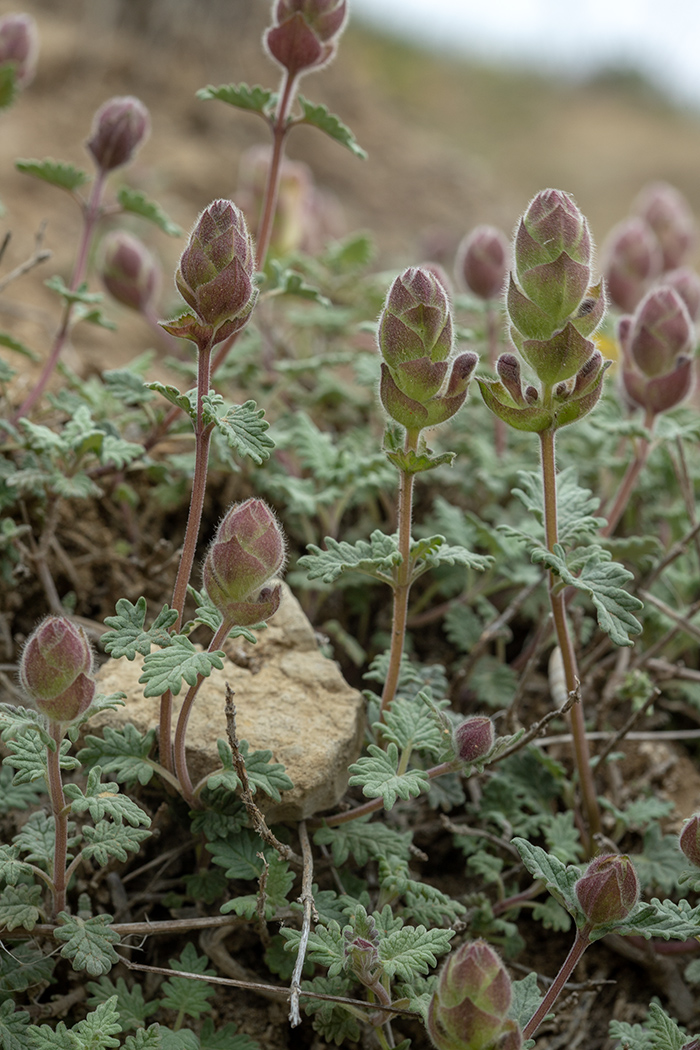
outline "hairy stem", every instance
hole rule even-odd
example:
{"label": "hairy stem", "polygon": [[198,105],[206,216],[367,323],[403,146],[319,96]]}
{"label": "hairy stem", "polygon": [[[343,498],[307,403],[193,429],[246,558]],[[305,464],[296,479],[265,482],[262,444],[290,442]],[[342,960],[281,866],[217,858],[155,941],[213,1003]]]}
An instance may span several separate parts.
{"label": "hairy stem", "polygon": [[[389,663],[381,699],[379,720],[383,721],[385,713],[390,708],[395,696],[399,678],[405,637],[411,576],[410,551],[414,475],[402,470],[400,474],[398,501],[398,543],[401,560],[398,566],[393,595],[392,630]],[[415,451],[420,431],[407,431],[404,446],[405,452]]]}
{"label": "hairy stem", "polygon": [[[587,820],[589,841],[586,846],[589,852],[595,835],[601,831],[601,819],[592,772],[582,704],[578,701],[571,709],[571,720],[575,757]],[[571,695],[577,692],[579,684],[577,661],[568,625],[564,592],[557,590],[558,580],[550,570],[549,577],[549,595],[557,641],[562,655],[567,692]],[[558,541],[556,471],[555,454],[555,431],[547,430],[540,433],[542,460],[546,545],[551,552]]]}
{"label": "hairy stem", "polygon": [[256,268],[262,271],[270,242],[278,197],[281,169],[284,152],[284,143],[289,129],[288,116],[296,91],[297,78],[286,69],[272,129],[273,137],[273,148],[265,191],[261,220],[257,238]]}
{"label": "hairy stem", "polygon": [[556,1001],[582,955],[590,943],[589,938],[590,927],[586,927],[577,931],[576,938],[568,955],[555,979],[542,1000],[537,1010],[523,1030],[523,1038],[526,1040],[532,1037]]}
{"label": "hairy stem", "polygon": [[[70,291],[75,291],[84,279],[89,252],[96,225],[102,213],[101,203],[106,173],[100,171],[95,177],[89,199],[84,208],[83,228],[77,254],[69,287]],[[13,424],[26,415],[42,395],[54,372],[69,331],[75,303],[67,302],[64,306],[62,319],[48,358],[36,385],[12,418]]]}
{"label": "hairy stem", "polygon": [[60,751],[63,734],[58,723],[50,722],[49,732],[56,745],[55,750],[47,747],[48,786],[55,826],[53,873],[53,918],[66,909],[66,889],[67,885],[66,872],[68,815],[60,770]]}

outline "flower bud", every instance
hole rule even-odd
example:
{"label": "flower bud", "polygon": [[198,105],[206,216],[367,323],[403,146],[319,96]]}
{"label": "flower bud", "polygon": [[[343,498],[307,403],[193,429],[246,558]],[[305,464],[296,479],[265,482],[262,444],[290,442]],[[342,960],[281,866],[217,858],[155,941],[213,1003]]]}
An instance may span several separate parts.
{"label": "flower bud", "polygon": [[697,867],[700,867],[700,815],[696,814],[685,823],[681,832],[679,842],[680,849],[688,860]]}
{"label": "flower bud", "polygon": [[328,63],[335,54],[338,39],[344,26],[347,15],[347,0],[277,0],[273,8],[275,25],[266,31],[263,40],[264,45],[271,57],[293,77],[311,70],[318,70]]}
{"label": "flower bud", "polygon": [[495,951],[485,941],[476,941],[463,945],[449,956],[440,974],[437,987],[430,1002],[427,1026],[432,1041],[437,1050],[518,1050],[522,1045],[522,1035],[516,1022],[507,1018],[513,995],[509,976]]}
{"label": "flower bud", "polygon": [[653,414],[668,410],[682,401],[690,392],[693,380],[692,355],[694,348],[694,332],[688,311],[677,292],[667,286],[660,286],[651,290],[639,305],[633,318],[623,318],[618,327],[618,337],[623,355],[622,382],[626,395],[635,403]]}
{"label": "flower bud", "polygon": [[150,132],[150,118],[148,110],[140,100],[132,96],[110,98],[97,111],[93,119],[91,135],[85,145],[99,168],[104,174],[131,162],[137,149],[144,143]]}
{"label": "flower bud", "polygon": [[31,634],[22,653],[19,669],[20,683],[39,710],[53,722],[64,723],[72,722],[85,712],[94,698],[95,683],[92,677],[93,665],[92,651],[84,629],[64,617],[49,616]]}
{"label": "flower bud", "polygon": [[152,305],[160,283],[160,272],[157,263],[146,247],[138,238],[123,230],[115,230],[107,234],[102,243],[102,260],[100,276],[109,293],[121,304],[142,313],[146,313]]}
{"label": "flower bud", "polygon": [[253,284],[255,261],[253,244],[242,212],[231,201],[219,199],[213,202],[199,216],[180,261],[175,280],[179,292],[201,321],[216,332],[218,341],[231,335],[245,325],[256,302],[257,292]]}
{"label": "flower bud", "polygon": [[669,271],[664,274],[661,283],[674,289],[683,301],[693,322],[697,322],[700,311],[700,277],[695,271],[688,267],[682,267]]}
{"label": "flower bud", "polygon": [[608,294],[613,304],[625,312],[632,312],[647,290],[649,283],[661,273],[663,258],[658,241],[650,227],[642,218],[635,216],[620,223],[611,231],[603,248],[605,281]]}
{"label": "flower bud", "polygon": [[692,212],[686,199],[676,188],[666,182],[655,182],[644,188],[636,201],[636,210],[645,220],[654,232],[660,245],[663,257],[663,271],[675,269],[683,264],[695,240],[695,224]]}
{"label": "flower bud", "polygon": [[11,62],[14,66],[15,83],[19,87],[25,87],[34,79],[39,45],[36,23],[29,14],[10,14],[0,19],[0,66]]}
{"label": "flower bud", "polygon": [[463,281],[467,288],[481,299],[490,300],[498,298],[503,291],[508,268],[509,246],[505,236],[500,230],[492,226],[482,225],[475,228],[468,236],[463,239],[457,251],[456,270],[459,279]]}
{"label": "flower bud", "polygon": [[233,505],[224,518],[208,551],[203,570],[203,581],[208,596],[227,621],[244,626],[265,620],[277,610],[281,596],[279,587],[266,587],[282,569],[285,561],[285,545],[282,531],[272,511],[262,500],[251,498],[242,503]]}
{"label": "flower bud", "polygon": [[487,754],[493,747],[495,739],[494,727],[489,717],[483,716],[475,716],[467,719],[454,729],[453,736],[453,744],[456,755],[465,762],[473,762]]}
{"label": "flower bud", "polygon": [[640,889],[636,872],[630,858],[625,855],[610,854],[596,857],[589,865],[585,873],[575,884],[574,888],[577,898],[589,925],[594,927],[621,921],[629,914],[639,899]]}
{"label": "flower bud", "polygon": [[379,954],[377,946],[371,941],[360,936],[350,940],[349,931],[346,931],[345,938],[344,952],[346,959],[350,960],[352,972],[363,985],[370,987],[376,982],[380,969]]}

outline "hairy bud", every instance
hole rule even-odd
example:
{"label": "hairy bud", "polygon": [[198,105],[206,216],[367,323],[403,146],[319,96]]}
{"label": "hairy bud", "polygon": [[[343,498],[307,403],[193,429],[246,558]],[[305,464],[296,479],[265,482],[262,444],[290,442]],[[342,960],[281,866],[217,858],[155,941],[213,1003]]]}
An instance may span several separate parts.
{"label": "hairy bud", "polygon": [[693,322],[697,322],[700,311],[700,277],[695,271],[688,267],[681,267],[663,274],[662,283],[674,289],[683,301]]}
{"label": "hairy bud", "polygon": [[629,914],[639,899],[640,889],[636,872],[630,858],[625,855],[610,854],[597,857],[590,863],[585,873],[575,884],[574,889],[580,905],[590,926],[598,926],[620,921]]}
{"label": "hairy bud", "polygon": [[253,244],[242,212],[231,201],[218,199],[201,213],[190,235],[189,242],[181,257],[175,280],[179,292],[203,324],[217,333],[218,342],[244,327],[257,300],[257,291],[253,284],[255,261]]}
{"label": "hairy bud", "polygon": [[98,168],[104,173],[110,172],[131,162],[137,150],[146,140],[150,132],[150,119],[148,110],[140,100],[132,96],[110,98],[97,111],[93,119],[91,135],[85,145],[92,155]]}
{"label": "hairy bud", "polygon": [[685,823],[681,832],[679,842],[680,849],[688,860],[697,867],[700,867],[700,815],[696,814]]}
{"label": "hairy bud", "polygon": [[622,382],[625,393],[635,404],[654,414],[668,410],[681,402],[690,392],[693,381],[692,356],[694,349],[694,332],[688,311],[678,293],[668,286],[660,286],[651,290],[639,305],[633,317],[622,319],[618,327],[618,337],[623,354]]}
{"label": "hairy bud", "polygon": [[507,1017],[512,999],[512,990],[509,976],[495,951],[485,941],[476,941],[463,945],[448,956],[429,1006],[428,1029],[432,1041],[437,1050],[517,1050],[522,1046],[522,1036],[518,1025]]}
{"label": "hairy bud", "polygon": [[108,292],[121,304],[142,313],[147,312],[152,305],[160,283],[160,270],[153,256],[139,239],[126,231],[116,230],[107,234],[102,243],[102,260],[100,276]]}
{"label": "hairy bud", "polygon": [[10,62],[14,65],[15,84],[21,88],[26,87],[33,80],[35,75],[39,43],[37,28],[34,20],[29,14],[10,14],[0,19],[0,66]]}
{"label": "hairy bud", "polygon": [[457,251],[456,270],[458,278],[462,280],[468,289],[483,300],[497,299],[503,291],[508,268],[509,246],[505,236],[500,230],[492,226],[482,225],[475,228],[461,243]]}
{"label": "hairy bud", "polygon": [[93,667],[93,653],[84,629],[64,617],[50,616],[43,621],[29,637],[22,654],[19,671],[21,685],[40,711],[55,723],[71,723],[86,711],[95,696],[95,683],[92,677]]}
{"label": "hairy bud", "polygon": [[274,25],[266,31],[263,41],[269,55],[293,77],[305,72],[320,69],[330,61],[336,52],[337,42],[346,22],[347,14],[346,0],[278,0],[273,6]]}
{"label": "hairy bud", "polygon": [[208,551],[203,568],[203,581],[208,596],[226,620],[240,626],[245,626],[265,620],[278,609],[281,595],[279,586],[268,586],[282,570],[285,559],[285,544],[282,531],[272,511],[262,500],[251,498],[240,504],[235,504],[225,516]]}
{"label": "hairy bud", "polygon": [[467,719],[458,726],[453,733],[453,744],[457,757],[466,762],[473,762],[487,754],[492,749],[495,739],[495,733],[491,719],[485,716],[475,716]]}
{"label": "hairy bud", "polygon": [[683,265],[695,241],[695,224],[692,212],[686,199],[676,188],[666,182],[655,182],[644,188],[637,199],[636,209],[652,229],[658,240],[663,256],[663,271],[671,270]]}
{"label": "hairy bud", "polygon": [[605,282],[610,301],[624,312],[632,312],[648,289],[650,283],[662,272],[663,256],[657,239],[647,222],[636,215],[620,223],[611,231],[603,248]]}

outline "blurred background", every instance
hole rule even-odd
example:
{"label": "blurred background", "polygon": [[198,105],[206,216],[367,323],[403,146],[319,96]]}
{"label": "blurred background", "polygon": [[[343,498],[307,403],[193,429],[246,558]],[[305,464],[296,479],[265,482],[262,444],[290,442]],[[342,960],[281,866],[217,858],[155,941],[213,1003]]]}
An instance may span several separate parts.
{"label": "blurred background", "polygon": [[[477,223],[494,223],[509,232],[533,193],[549,185],[571,192],[588,218],[598,244],[629,209],[642,185],[659,178],[678,186],[696,212],[700,212],[700,4],[688,0],[526,0],[351,0],[351,19],[334,64],[302,81],[302,94],[339,115],[369,154],[364,162],[313,129],[301,129],[289,137],[289,156],[305,160],[331,205],[333,231],[365,228],[374,232],[380,266],[396,267],[433,258],[448,263],[461,236]],[[7,262],[25,257],[40,218],[48,219],[46,240],[59,259],[64,246],[71,252],[77,218],[58,191],[14,172],[13,158],[53,156],[87,166],[83,145],[95,108],[112,94],[138,94],[152,111],[153,131],[133,173],[139,189],[157,198],[185,229],[213,197],[237,195],[240,158],[248,148],[268,141],[260,119],[216,102],[198,102],[194,92],[203,85],[243,81],[276,87],[278,69],[263,55],[259,41],[271,11],[268,0],[34,0],[24,3],[0,0],[0,14],[23,10],[35,15],[41,36],[38,76],[16,104],[2,116],[1,195],[14,236]],[[181,245],[154,233],[165,267],[178,258]]]}

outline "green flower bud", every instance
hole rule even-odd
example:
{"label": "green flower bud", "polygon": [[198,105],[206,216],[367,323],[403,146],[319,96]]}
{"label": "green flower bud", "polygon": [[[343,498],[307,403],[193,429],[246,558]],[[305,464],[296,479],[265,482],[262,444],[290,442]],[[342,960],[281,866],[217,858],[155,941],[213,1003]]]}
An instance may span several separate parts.
{"label": "green flower bud", "polygon": [[277,0],[272,10],[276,24],[265,32],[263,43],[270,56],[293,77],[311,70],[319,70],[331,60],[337,50],[337,41],[345,25],[347,14],[346,0]]}
{"label": "green flower bud", "polygon": [[585,873],[575,884],[574,889],[579,903],[590,926],[599,926],[620,921],[627,917],[639,899],[640,889],[637,875],[629,856],[611,854],[596,857],[589,865]]}
{"label": "green flower bud", "polygon": [[522,1036],[518,1025],[507,1017],[512,999],[511,981],[498,956],[485,941],[476,941],[463,945],[449,956],[441,972],[437,986],[430,1003],[428,1015],[428,1030],[432,1041],[437,1050],[517,1050],[522,1046]]}
{"label": "green flower bud", "polygon": [[48,616],[31,634],[23,651],[19,667],[20,683],[40,711],[54,723],[71,723],[87,710],[95,695],[95,683],[93,679],[93,653],[84,629],[64,617]]}
{"label": "green flower bud", "polygon": [[680,849],[688,860],[697,867],[700,867],[700,815],[696,814],[685,823],[681,832],[679,842]]}
{"label": "green flower bud", "polygon": [[29,14],[10,14],[0,19],[0,66],[10,63],[14,65],[14,76],[17,87],[25,87],[34,79],[39,45],[37,28],[34,20]]}
{"label": "green flower bud", "polygon": [[215,331],[217,343],[245,326],[257,299],[257,291],[253,284],[255,261],[253,244],[242,212],[230,200],[216,200],[199,215],[181,258],[175,281],[179,292],[203,324]]}
{"label": "green flower bud", "polygon": [[146,140],[150,132],[150,119],[148,110],[140,100],[132,96],[111,98],[97,110],[93,119],[91,136],[85,145],[101,171],[106,173],[129,163],[137,150]]}
{"label": "green flower bud", "polygon": [[278,609],[281,595],[279,586],[267,586],[282,570],[285,560],[285,545],[283,533],[272,511],[262,500],[251,498],[240,504],[235,504],[225,516],[208,551],[203,568],[203,582],[208,596],[227,621],[243,627],[269,618]]}
{"label": "green flower bud", "polygon": [[456,268],[457,274],[471,292],[483,300],[492,300],[498,298],[503,290],[508,269],[509,245],[505,235],[498,229],[492,226],[482,225],[475,228],[461,243],[457,252]]}
{"label": "green flower bud", "polygon": [[466,762],[473,762],[487,754],[493,747],[495,740],[495,732],[491,719],[485,716],[473,716],[461,723],[453,732],[453,746],[457,757]]}
{"label": "green flower bud", "polygon": [[636,210],[652,229],[659,243],[663,258],[663,271],[671,270],[683,265],[695,241],[695,223],[691,209],[685,197],[673,186],[664,182],[655,182],[644,188],[637,199]]}
{"label": "green flower bud", "polygon": [[633,317],[622,318],[618,327],[618,339],[622,350],[623,362],[621,376],[624,392],[635,404],[654,414],[668,410],[681,402],[691,392],[693,381],[694,330],[686,306],[676,291],[669,286],[660,286],[651,290],[639,305]]}
{"label": "green flower bud", "polygon": [[120,303],[141,313],[147,312],[152,305],[160,283],[160,272],[157,263],[146,247],[138,238],[123,230],[116,230],[107,234],[102,243],[102,260],[100,276],[109,293]]}
{"label": "green flower bud", "polygon": [[633,312],[648,288],[649,284],[662,272],[663,258],[658,241],[649,225],[640,217],[636,216],[619,223],[609,234],[602,251],[605,262],[604,269],[606,288],[611,302],[624,312]]}

